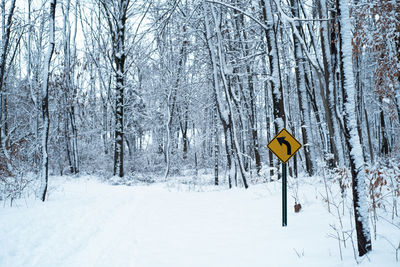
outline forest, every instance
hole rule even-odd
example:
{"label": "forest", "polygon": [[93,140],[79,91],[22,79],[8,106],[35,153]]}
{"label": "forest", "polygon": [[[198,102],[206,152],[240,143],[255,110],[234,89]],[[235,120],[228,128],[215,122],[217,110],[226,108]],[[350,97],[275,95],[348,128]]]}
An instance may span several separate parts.
{"label": "forest", "polygon": [[[371,244],[381,212],[400,230],[400,161],[400,2],[396,0],[60,0],[1,0],[0,91],[0,200],[10,204],[31,194],[45,202],[53,176],[78,177],[82,175],[97,175],[103,182],[120,185],[151,184],[161,182],[179,183],[176,177],[188,175],[195,178],[207,173],[210,185],[226,188],[247,188],[281,180],[281,162],[266,146],[285,127],[303,146],[287,164],[290,181],[320,177],[328,210],[339,213],[342,198],[348,198],[353,215],[357,253],[361,257],[373,248]],[[335,228],[339,245],[345,239],[345,232]],[[400,251],[400,241],[392,245],[397,255]]]}

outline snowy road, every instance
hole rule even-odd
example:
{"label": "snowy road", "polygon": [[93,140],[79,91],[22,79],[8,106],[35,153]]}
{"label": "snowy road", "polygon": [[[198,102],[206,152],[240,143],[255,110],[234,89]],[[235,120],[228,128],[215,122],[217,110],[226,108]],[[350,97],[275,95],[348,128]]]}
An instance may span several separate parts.
{"label": "snowy road", "polygon": [[[164,184],[138,187],[112,186],[90,180],[80,179],[66,181],[58,180],[58,185],[53,189],[47,202],[19,202],[18,207],[0,209],[0,266],[132,266],[139,267],[162,266],[181,267],[244,266],[351,266],[355,264],[350,253],[348,262],[340,262],[336,241],[326,236],[329,231],[329,217],[311,189],[302,196],[304,209],[301,213],[296,214],[289,208],[288,228],[281,228],[280,183],[253,187],[249,190],[240,189],[202,192],[189,192],[184,187],[176,188],[168,187]],[[294,206],[290,198],[288,207]],[[361,266],[374,266],[367,263]]]}

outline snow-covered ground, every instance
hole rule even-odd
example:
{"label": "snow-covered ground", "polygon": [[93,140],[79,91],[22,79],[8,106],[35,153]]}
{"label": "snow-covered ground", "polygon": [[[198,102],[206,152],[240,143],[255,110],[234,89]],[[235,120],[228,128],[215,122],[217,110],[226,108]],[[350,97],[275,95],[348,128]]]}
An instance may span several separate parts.
{"label": "snow-covered ground", "polygon": [[[347,240],[347,248],[342,247],[344,260],[340,260],[338,241],[327,235],[335,233],[331,226],[336,220],[327,210],[322,199],[323,184],[301,183],[298,193],[303,207],[300,213],[293,213],[293,199],[288,192],[288,227],[281,227],[281,184],[277,182],[253,186],[248,189],[227,190],[222,187],[198,187],[186,185],[173,186],[169,183],[156,184],[148,186],[114,186],[102,183],[94,177],[69,178],[51,177],[50,182],[51,188],[48,200],[44,203],[33,199],[20,200],[12,207],[0,207],[0,266],[125,266],[144,267],[163,266],[180,267],[267,266],[319,266],[356,266],[351,242]],[[400,262],[396,262],[394,249],[388,242],[400,242],[400,230],[388,223],[380,222],[378,228],[384,236],[373,240],[373,251],[357,266],[400,266]]]}

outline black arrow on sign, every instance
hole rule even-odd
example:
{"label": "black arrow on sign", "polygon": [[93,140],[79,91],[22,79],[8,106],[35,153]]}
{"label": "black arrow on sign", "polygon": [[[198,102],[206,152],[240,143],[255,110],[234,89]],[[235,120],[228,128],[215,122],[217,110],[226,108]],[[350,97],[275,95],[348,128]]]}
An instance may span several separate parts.
{"label": "black arrow on sign", "polygon": [[287,154],[290,155],[291,155],[291,146],[289,142],[285,140],[285,137],[280,137],[278,138],[277,139],[277,140],[281,146],[284,144],[287,146]]}

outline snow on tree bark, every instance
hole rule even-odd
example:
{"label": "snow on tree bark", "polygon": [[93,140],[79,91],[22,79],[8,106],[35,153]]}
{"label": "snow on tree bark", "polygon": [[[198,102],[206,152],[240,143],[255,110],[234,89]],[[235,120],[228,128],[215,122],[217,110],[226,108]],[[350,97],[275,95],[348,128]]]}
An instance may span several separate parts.
{"label": "snow on tree bark", "polygon": [[340,68],[342,75],[342,84],[344,107],[345,112],[344,117],[345,139],[350,161],[352,180],[353,201],[355,222],[357,237],[358,250],[360,257],[372,249],[369,226],[369,219],[365,178],[365,166],[362,146],[357,128],[355,91],[352,56],[352,38],[351,23],[349,15],[349,1],[345,0],[337,0],[337,9],[340,20],[339,27],[340,37],[342,44]]}

